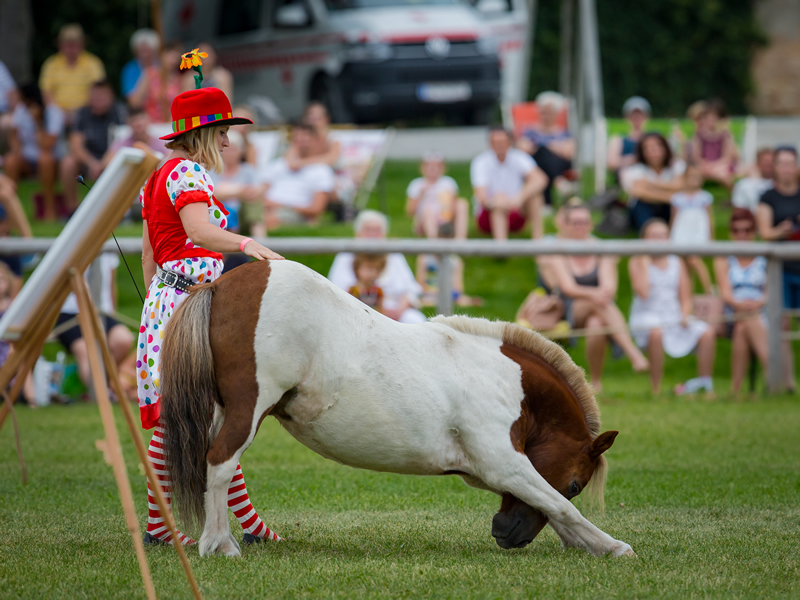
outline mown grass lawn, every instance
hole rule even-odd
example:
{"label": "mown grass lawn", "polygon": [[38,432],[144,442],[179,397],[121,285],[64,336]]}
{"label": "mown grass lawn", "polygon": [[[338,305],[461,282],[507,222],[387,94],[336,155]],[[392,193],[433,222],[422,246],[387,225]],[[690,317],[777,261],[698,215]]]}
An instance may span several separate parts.
{"label": "mown grass lawn", "polygon": [[[626,360],[608,361],[601,404],[605,427],[622,431],[611,451],[605,515],[589,515],[598,526],[635,547],[638,560],[597,558],[575,550],[564,551],[549,527],[526,550],[502,551],[490,536],[491,518],[500,503],[492,494],[469,489],[458,478],[416,478],[356,471],[322,459],[293,440],[269,419],[243,460],[250,495],[266,523],[293,541],[245,549],[241,559],[205,558],[191,548],[188,555],[207,598],[302,597],[415,597],[482,598],[531,597],[597,598],[692,597],[747,598],[800,596],[800,507],[800,404],[795,397],[762,397],[750,403],[728,400],[730,345],[721,340],[714,374],[721,400],[713,403],[650,397],[646,375],[633,375]],[[136,598],[144,595],[111,470],[93,444],[103,435],[96,406],[81,404],[18,411],[31,482],[21,486],[10,422],[0,433],[0,598]],[[532,260],[511,258],[466,260],[466,291],[485,299],[485,305],[468,313],[510,320],[536,279]],[[410,220],[402,214],[405,186],[416,173],[415,163],[389,163],[386,168],[386,210],[391,216],[391,237],[410,236]],[[159,598],[190,597],[179,562],[172,549],[154,548],[147,551]],[[147,490],[125,431],[122,435],[143,532]],[[119,270],[120,311],[138,320],[141,305],[126,272]],[[695,374],[694,360],[667,360],[664,389]],[[350,226],[326,222],[313,230],[286,230],[275,235],[351,236]],[[627,312],[631,296],[625,260],[620,263],[619,305]],[[451,165],[450,173],[469,196],[468,165]],[[325,274],[333,257],[293,257]],[[60,226],[36,223],[36,235],[57,235]],[[726,209],[717,209],[717,235],[724,240]],[[127,257],[140,284],[142,271],[137,257]],[[585,366],[581,344],[569,349],[576,361]],[[121,226],[117,235],[139,235],[138,226]],[[34,185],[25,183],[20,192],[27,206]],[[241,540],[241,530],[232,519],[234,535]],[[370,204],[381,206],[378,192]]]}

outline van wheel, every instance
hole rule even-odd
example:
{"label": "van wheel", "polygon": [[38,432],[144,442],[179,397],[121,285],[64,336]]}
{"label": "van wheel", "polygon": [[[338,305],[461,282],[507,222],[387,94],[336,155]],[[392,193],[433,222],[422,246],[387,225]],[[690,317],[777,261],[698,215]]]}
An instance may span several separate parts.
{"label": "van wheel", "polygon": [[322,75],[317,77],[312,88],[311,98],[325,105],[329,112],[332,123],[353,123],[353,115],[346,101],[339,82],[335,79],[327,75]]}

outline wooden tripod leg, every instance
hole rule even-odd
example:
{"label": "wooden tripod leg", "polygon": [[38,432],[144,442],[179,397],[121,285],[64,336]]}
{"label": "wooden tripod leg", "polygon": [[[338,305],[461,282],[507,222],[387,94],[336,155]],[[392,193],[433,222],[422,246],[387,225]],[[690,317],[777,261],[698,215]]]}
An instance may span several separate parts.
{"label": "wooden tripod leg", "polygon": [[180,541],[173,515],[168,505],[159,481],[147,456],[147,449],[140,433],[140,428],[134,417],[124,393],[117,369],[116,361],[111,354],[105,339],[105,333],[101,325],[98,313],[93,310],[93,322],[95,334],[98,340],[102,340],[99,344],[108,375],[109,382],[118,399],[118,403],[121,408],[142,465],[150,482],[160,512],[172,536],[173,543],[178,553],[194,596],[198,600],[202,600],[202,595],[190,565],[184,548]]}
{"label": "wooden tripod leg", "polygon": [[[102,445],[106,460],[113,468],[128,528],[133,540],[142,577],[148,598],[152,600],[156,598],[154,587],[141,538],[130,485],[122,453],[105,379],[105,375],[97,348],[98,339],[93,322],[93,306],[87,292],[83,275],[71,270],[73,290],[77,298],[79,309],[78,317],[82,336],[86,343],[88,359],[93,383],[106,437]],[[105,342],[104,334],[101,339]]]}

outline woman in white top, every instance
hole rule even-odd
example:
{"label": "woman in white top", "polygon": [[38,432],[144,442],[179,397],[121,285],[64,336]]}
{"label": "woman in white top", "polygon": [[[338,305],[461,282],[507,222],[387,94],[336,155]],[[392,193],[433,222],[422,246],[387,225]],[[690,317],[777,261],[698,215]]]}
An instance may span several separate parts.
{"label": "woman in white top", "polygon": [[[687,268],[676,255],[663,256],[637,256],[630,259],[629,266],[630,279],[635,295],[629,321],[633,336],[639,346],[647,349],[650,362],[651,386],[654,393],[659,393],[663,370],[665,353],[674,358],[680,358],[697,349],[699,376],[676,387],[676,394],[687,394],[704,390],[710,394],[713,390],[712,373],[716,343],[714,332],[707,324],[692,317],[692,306],[690,282]],[[662,219],[652,219],[642,227],[642,237],[647,240],[665,242],[669,240],[669,227]]]}

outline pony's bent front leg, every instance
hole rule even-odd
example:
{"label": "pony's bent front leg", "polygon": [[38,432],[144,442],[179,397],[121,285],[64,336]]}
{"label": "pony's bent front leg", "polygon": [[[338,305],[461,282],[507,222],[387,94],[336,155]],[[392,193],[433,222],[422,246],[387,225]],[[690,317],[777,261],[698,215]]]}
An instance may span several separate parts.
{"label": "pony's bent front leg", "polygon": [[553,488],[547,482],[535,469],[526,456],[513,451],[490,465],[486,465],[485,473],[481,473],[481,478],[493,489],[511,494],[527,504],[541,511],[550,518],[550,524],[560,537],[564,546],[582,548],[595,555],[604,555],[610,553],[614,556],[635,555],[631,547],[622,541],[616,540],[598,528],[582,516],[576,507]]}

